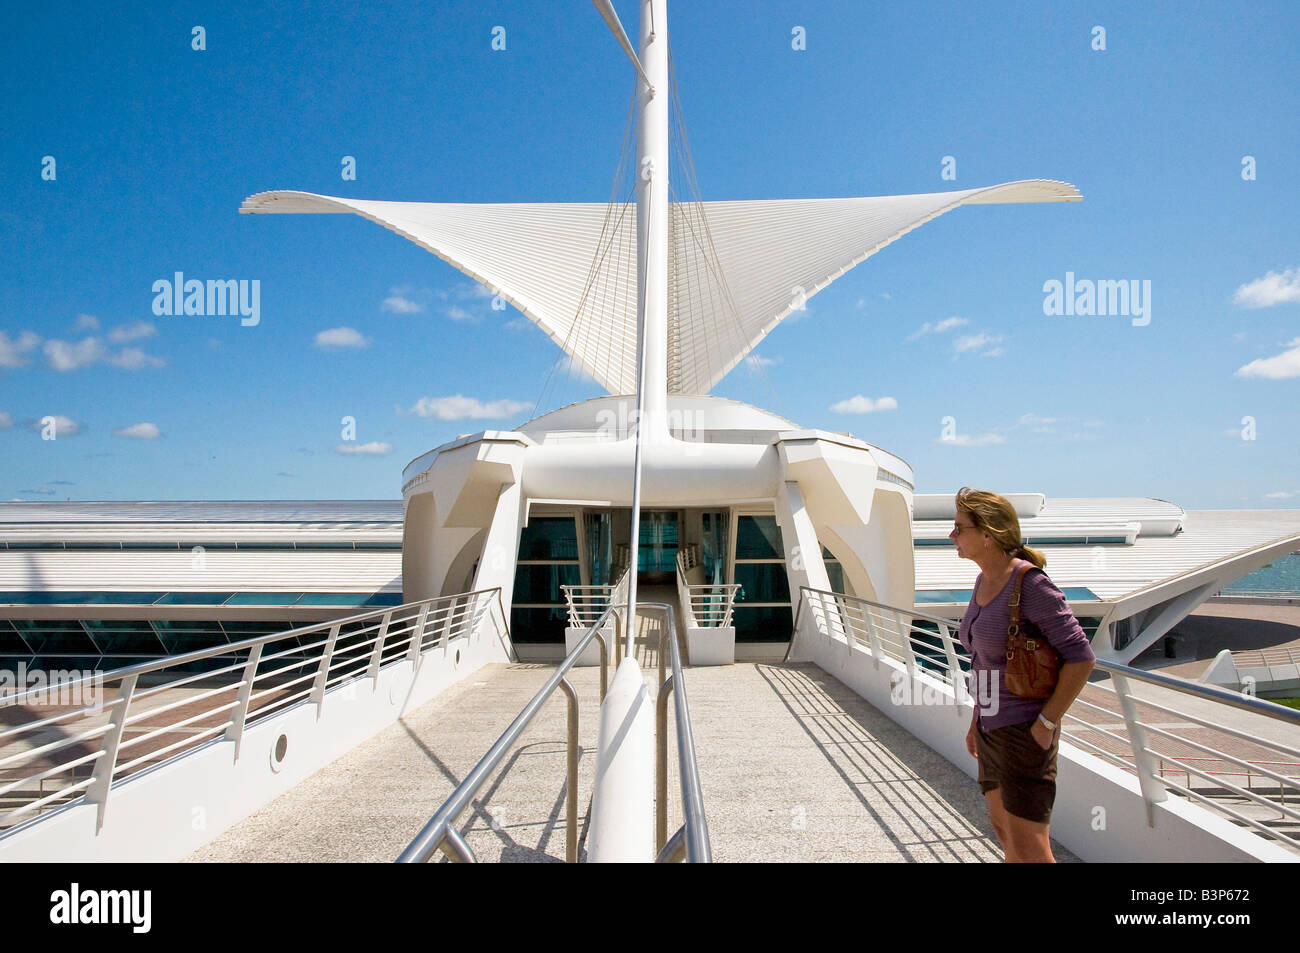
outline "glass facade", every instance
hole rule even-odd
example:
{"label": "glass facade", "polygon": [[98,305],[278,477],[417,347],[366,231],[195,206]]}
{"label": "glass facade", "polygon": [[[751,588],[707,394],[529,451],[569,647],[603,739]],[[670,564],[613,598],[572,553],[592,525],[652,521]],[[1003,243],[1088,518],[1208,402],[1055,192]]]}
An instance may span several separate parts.
{"label": "glass facade", "polygon": [[[283,620],[223,621],[205,620],[17,620],[0,620],[0,669],[15,670],[20,662],[31,668],[60,669],[76,668],[105,670],[200,649],[240,642],[251,637],[282,632],[309,624]],[[229,662],[236,654],[205,660],[192,666],[196,670],[212,669]]]}
{"label": "glass facade", "polygon": [[733,616],[737,642],[781,642],[790,640],[793,624],[793,614],[781,532],[774,515],[743,515],[736,517],[736,546],[733,582],[740,584]]}
{"label": "glass facade", "polygon": [[581,566],[579,558],[576,516],[553,517],[533,516],[522,530],[512,598],[511,619],[511,636],[518,643],[562,643],[567,619],[567,606],[561,586],[581,584]]}
{"label": "glass facade", "polygon": [[639,532],[638,571],[648,573],[676,573],[679,542],[678,516],[676,512],[642,511]]}

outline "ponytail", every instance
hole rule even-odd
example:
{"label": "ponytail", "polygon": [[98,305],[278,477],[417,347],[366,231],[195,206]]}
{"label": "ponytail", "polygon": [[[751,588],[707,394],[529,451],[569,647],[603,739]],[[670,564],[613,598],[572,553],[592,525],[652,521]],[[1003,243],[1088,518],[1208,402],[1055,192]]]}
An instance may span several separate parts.
{"label": "ponytail", "polygon": [[1016,547],[1012,554],[1033,563],[1037,569],[1045,569],[1046,563],[1046,556],[1040,551],[1033,549],[1022,543]]}

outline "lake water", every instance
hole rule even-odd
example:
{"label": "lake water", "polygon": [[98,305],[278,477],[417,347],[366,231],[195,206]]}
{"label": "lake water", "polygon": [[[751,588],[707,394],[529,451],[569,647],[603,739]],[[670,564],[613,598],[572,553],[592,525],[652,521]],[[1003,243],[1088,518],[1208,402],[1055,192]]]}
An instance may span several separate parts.
{"label": "lake water", "polygon": [[1224,592],[1274,591],[1295,593],[1300,596],[1300,555],[1291,554],[1274,561],[1271,566],[1260,569],[1225,587]]}

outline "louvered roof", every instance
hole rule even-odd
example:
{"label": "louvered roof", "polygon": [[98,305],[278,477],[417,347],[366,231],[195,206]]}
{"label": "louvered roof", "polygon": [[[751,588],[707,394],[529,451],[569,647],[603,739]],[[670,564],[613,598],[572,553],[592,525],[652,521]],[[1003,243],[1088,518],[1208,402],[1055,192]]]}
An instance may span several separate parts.
{"label": "louvered roof", "polygon": [[[881,197],[677,203],[671,205],[669,247],[668,393],[705,395],[784,318],[849,269],[918,226],[961,205],[1077,201],[1082,197],[1071,184],[1046,180],[1028,180],[969,190]],[[272,191],[249,196],[240,207],[243,213],[357,213],[420,245],[502,296],[532,320],[612,395],[636,392],[636,245],[634,208],[621,204],[476,204],[367,201],[294,191]]]}

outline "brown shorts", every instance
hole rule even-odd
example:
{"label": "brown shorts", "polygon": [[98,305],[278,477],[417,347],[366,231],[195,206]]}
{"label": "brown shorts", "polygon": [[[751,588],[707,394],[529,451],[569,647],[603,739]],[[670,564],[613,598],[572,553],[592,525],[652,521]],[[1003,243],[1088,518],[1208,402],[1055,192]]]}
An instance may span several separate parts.
{"label": "brown shorts", "polygon": [[977,729],[978,781],[983,793],[1000,788],[1002,803],[1007,812],[1017,817],[1040,823],[1048,823],[1055,800],[1059,730],[1055,733],[1051,747],[1044,751],[1031,735],[1032,721],[985,731],[982,726]]}

